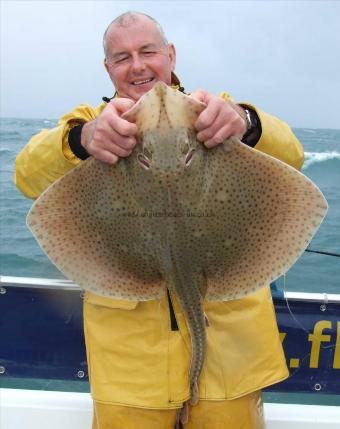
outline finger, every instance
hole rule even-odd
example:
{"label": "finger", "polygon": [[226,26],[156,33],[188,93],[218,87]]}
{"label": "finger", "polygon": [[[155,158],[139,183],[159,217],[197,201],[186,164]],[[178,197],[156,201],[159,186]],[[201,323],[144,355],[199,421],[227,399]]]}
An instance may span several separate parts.
{"label": "finger", "polygon": [[118,156],[127,156],[131,153],[133,149],[136,144],[136,139],[133,137],[129,137],[129,138],[121,136],[113,130],[111,130],[111,133],[102,138],[96,142],[95,140],[93,141],[94,145],[94,151],[100,152],[101,151],[108,151]]}
{"label": "finger", "polygon": [[230,124],[226,125],[220,129],[218,131],[213,137],[209,139],[204,142],[205,147],[210,148],[212,148],[220,144],[229,139],[232,135],[232,130]]}
{"label": "finger", "polygon": [[95,158],[103,162],[110,164],[116,164],[119,158],[116,155],[109,151],[105,151],[105,150],[103,151],[99,151],[101,152],[93,156],[95,157]]}
{"label": "finger", "polygon": [[128,156],[136,144],[136,140],[135,137],[126,137],[121,135],[111,127],[107,121],[102,120],[97,126],[91,141],[90,142],[87,149],[89,153],[96,157],[100,157],[100,153],[103,151],[107,151],[112,153],[117,156]]}
{"label": "finger", "polygon": [[220,111],[212,124],[207,128],[197,134],[197,139],[202,142],[203,142],[207,141],[213,137],[226,125],[227,121],[226,115],[221,111]]}
{"label": "finger", "polygon": [[129,137],[123,136],[116,132],[115,130],[111,129],[108,136],[107,137],[106,142],[110,145],[105,147],[107,148],[112,147],[112,145],[119,147],[125,150],[129,150],[131,151],[135,146],[137,142],[136,138],[133,136]]}
{"label": "finger", "polygon": [[128,98],[115,98],[108,104],[110,104],[115,107],[116,110],[121,114],[125,113],[127,111],[133,107],[135,103],[134,101]]}
{"label": "finger", "polygon": [[242,138],[245,128],[243,119],[235,108],[231,105],[222,101],[222,104],[217,117],[211,126],[198,133],[197,136],[198,140],[205,142],[212,139],[211,143],[216,142],[217,144],[233,135],[239,138]]}
{"label": "finger", "polygon": [[196,90],[190,94],[190,98],[191,97],[197,100],[206,104],[207,102],[207,97],[208,93],[206,91],[202,90]]}
{"label": "finger", "polygon": [[111,145],[107,150],[113,154],[119,157],[126,157],[130,155],[132,151],[132,149],[130,149],[114,144],[116,145]]}
{"label": "finger", "polygon": [[207,128],[208,128],[214,123],[216,119],[219,114],[221,107],[220,103],[215,100],[210,100],[207,105],[207,106],[199,115],[194,125],[197,131],[202,131]]}
{"label": "finger", "polygon": [[[113,163],[116,158],[122,157],[126,157],[130,155],[132,151],[132,149],[126,149],[119,146],[115,144],[105,142],[107,143],[103,144],[99,145],[101,146],[95,145],[91,146],[90,151],[91,155],[95,157],[97,159],[101,160],[105,162]],[[113,158],[108,155],[110,154],[114,157]],[[112,162],[110,159],[112,158]]]}
{"label": "finger", "polygon": [[135,137],[128,137],[120,135],[119,133],[110,127],[107,128],[100,130],[93,140],[93,143],[97,145],[100,149],[112,150],[112,146],[113,147],[117,146],[125,150],[131,151],[134,147],[136,145],[136,141]]}
{"label": "finger", "polygon": [[108,107],[111,110],[109,115],[108,115],[106,119],[112,130],[116,131],[116,132],[122,136],[133,136],[137,134],[138,130],[137,125],[122,118],[118,115],[118,112],[113,104]]}

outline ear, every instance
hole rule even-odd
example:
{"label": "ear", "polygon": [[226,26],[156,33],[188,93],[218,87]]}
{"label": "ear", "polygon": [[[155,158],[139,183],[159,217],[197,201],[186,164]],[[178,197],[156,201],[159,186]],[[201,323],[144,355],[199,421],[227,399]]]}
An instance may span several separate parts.
{"label": "ear", "polygon": [[175,70],[176,62],[176,50],[174,44],[170,43],[168,45],[168,53],[170,61],[171,67],[171,71],[173,71]]}
{"label": "ear", "polygon": [[107,60],[105,57],[103,62],[104,64],[104,66],[105,68],[108,73],[109,73],[108,65]]}

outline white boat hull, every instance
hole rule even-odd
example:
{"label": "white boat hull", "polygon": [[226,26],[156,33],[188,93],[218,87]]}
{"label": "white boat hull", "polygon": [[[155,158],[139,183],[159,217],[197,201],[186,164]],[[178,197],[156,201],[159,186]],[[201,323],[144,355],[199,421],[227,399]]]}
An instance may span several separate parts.
{"label": "white boat hull", "polygon": [[[34,390],[0,389],[0,429],[16,429],[24,427],[28,429],[76,429],[91,429],[92,415],[92,402],[90,394],[86,393],[39,391]],[[266,429],[340,429],[340,406],[325,406],[265,403],[264,407],[267,426]]]}

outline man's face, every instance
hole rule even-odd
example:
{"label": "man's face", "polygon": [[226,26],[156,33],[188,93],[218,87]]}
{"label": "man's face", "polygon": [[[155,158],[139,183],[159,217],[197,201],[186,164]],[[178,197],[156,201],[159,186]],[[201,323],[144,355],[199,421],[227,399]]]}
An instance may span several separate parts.
{"label": "man's face", "polygon": [[154,23],[146,17],[141,16],[127,26],[113,25],[109,30],[106,38],[107,44],[107,57],[105,60],[105,66],[114,85],[119,95],[136,101],[153,87],[157,81],[162,81],[169,85],[171,84],[171,73],[175,67],[175,58],[176,58],[174,46],[170,44],[165,46],[158,29]]}

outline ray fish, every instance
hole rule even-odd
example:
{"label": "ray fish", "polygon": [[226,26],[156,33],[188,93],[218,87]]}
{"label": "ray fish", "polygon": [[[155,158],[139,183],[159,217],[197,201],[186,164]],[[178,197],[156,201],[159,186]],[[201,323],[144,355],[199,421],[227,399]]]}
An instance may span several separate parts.
{"label": "ray fish", "polygon": [[123,115],[138,126],[137,144],[129,157],[120,159],[115,166],[90,158],[50,186],[35,203],[28,214],[28,226],[52,262],[69,278],[85,290],[114,299],[141,300],[162,299],[167,288],[172,298],[176,297],[183,311],[191,337],[192,353],[189,377],[190,387],[190,404],[195,405],[199,399],[198,382],[206,352],[206,321],[203,310],[203,300],[233,300],[254,292],[286,272],[303,253],[319,226],[327,210],[327,202],[318,188],[306,177],[295,169],[268,155],[245,145],[234,137],[211,149],[206,149],[196,138],[194,122],[205,106],[196,100],[160,82]]}

